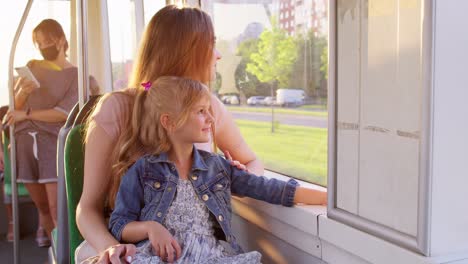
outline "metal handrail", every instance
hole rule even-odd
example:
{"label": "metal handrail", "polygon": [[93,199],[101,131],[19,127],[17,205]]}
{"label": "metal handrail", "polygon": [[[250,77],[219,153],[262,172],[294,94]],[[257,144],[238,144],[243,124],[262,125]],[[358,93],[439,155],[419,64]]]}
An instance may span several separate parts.
{"label": "metal handrail", "polygon": [[89,82],[88,55],[87,39],[88,37],[87,31],[88,27],[88,0],[76,0],[76,6],[77,40],[78,44],[77,48],[78,76],[78,97],[80,109],[82,108],[87,101],[89,96],[88,93]]}
{"label": "metal handrail", "polygon": [[[16,167],[16,145],[14,132],[15,128],[15,124],[10,127],[10,144],[11,148],[10,152],[11,172],[12,195],[14,236],[13,250],[14,252],[14,264],[18,264],[20,262],[19,247],[19,222],[18,203],[18,199]],[[9,99],[9,110],[13,112],[15,108],[14,93],[14,89],[13,68],[15,53],[18,41],[24,26],[26,20],[33,2],[33,0],[28,0],[14,37],[11,48],[10,53],[9,60],[8,73],[9,81],[8,79]]]}

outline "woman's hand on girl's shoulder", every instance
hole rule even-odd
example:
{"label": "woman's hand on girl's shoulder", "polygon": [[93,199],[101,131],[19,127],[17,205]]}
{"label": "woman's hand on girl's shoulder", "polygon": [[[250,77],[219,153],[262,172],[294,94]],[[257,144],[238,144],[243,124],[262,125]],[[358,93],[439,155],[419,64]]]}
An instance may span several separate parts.
{"label": "woman's hand on girl's shoulder", "polygon": [[225,158],[229,161],[231,165],[237,167],[239,169],[249,172],[249,171],[245,165],[236,160],[233,160],[232,156],[230,155],[229,151],[225,150],[224,152]]}
{"label": "woman's hand on girl's shoulder", "polygon": [[165,227],[159,223],[154,221],[148,221],[146,229],[147,229],[148,237],[151,243],[155,255],[159,256],[163,261],[171,263],[175,261],[181,257],[182,250],[179,244],[175,239]]}
{"label": "woman's hand on girl's shoulder", "polygon": [[99,259],[97,263],[100,264],[116,264],[131,263],[132,260],[136,252],[136,248],[135,245],[131,244],[118,244],[112,246],[108,248],[103,252],[100,255]]}

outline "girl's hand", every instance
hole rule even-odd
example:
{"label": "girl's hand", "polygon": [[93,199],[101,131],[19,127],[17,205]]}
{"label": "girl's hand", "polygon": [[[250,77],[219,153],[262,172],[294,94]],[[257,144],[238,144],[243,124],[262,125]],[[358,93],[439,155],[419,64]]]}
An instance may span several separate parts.
{"label": "girl's hand", "polygon": [[[147,222],[147,228],[148,238],[152,245],[153,249],[157,256],[158,256],[164,261],[171,263],[180,258],[182,250],[179,244],[170,233],[166,228],[159,223],[154,221],[149,221],[151,222]],[[174,254],[176,256],[174,259]]]}
{"label": "girl's hand", "polygon": [[[103,252],[100,255],[99,259],[97,263],[100,264],[110,264],[108,263],[114,264],[131,263],[132,259],[136,252],[136,248],[135,245],[131,244],[118,244],[112,246],[108,248]],[[123,260],[125,261],[120,261]]]}
{"label": "girl's hand", "polygon": [[19,122],[23,121],[27,119],[27,116],[25,111],[15,110],[11,111],[8,111],[6,115],[7,125],[12,125]]}
{"label": "girl's hand", "polygon": [[320,205],[327,205],[327,191],[325,190],[312,189],[299,186],[296,190],[294,198],[294,203],[297,204]]}
{"label": "girl's hand", "polygon": [[228,161],[230,161],[230,164],[233,166],[237,167],[239,169],[249,172],[247,168],[244,164],[242,164],[238,161],[237,160],[233,160],[232,156],[230,155],[229,151],[225,150],[224,153],[225,156]]}

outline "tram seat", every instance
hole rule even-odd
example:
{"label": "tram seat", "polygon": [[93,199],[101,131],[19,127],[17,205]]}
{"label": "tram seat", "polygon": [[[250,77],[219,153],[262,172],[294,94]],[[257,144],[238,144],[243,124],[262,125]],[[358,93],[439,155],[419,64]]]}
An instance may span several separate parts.
{"label": "tram seat", "polygon": [[85,133],[84,129],[86,120],[94,107],[99,100],[100,96],[93,96],[89,100],[79,112],[73,123],[73,125],[67,136],[65,141],[63,158],[66,193],[68,225],[68,249],[69,261],[65,263],[74,263],[74,253],[76,248],[83,240],[83,239],[76,225],[76,208],[82,193],[84,164],[84,139]]}
{"label": "tram seat", "polygon": [[69,114],[66,122],[59,132],[57,144],[57,177],[58,175],[57,194],[58,198],[57,211],[58,216],[57,221],[57,227],[52,232],[51,258],[57,263],[68,263],[70,258],[69,250],[68,231],[68,218],[66,194],[64,167],[64,151],[66,138],[73,125],[76,118],[79,112],[79,104],[76,104]]}
{"label": "tram seat", "polygon": [[[4,143],[3,147],[4,159],[4,193],[7,195],[11,196],[12,192],[11,177],[11,170],[10,151],[8,150],[8,146],[10,142],[9,132],[9,128],[8,130],[3,131],[2,135],[1,135],[3,139],[2,142]],[[23,184],[20,183],[16,186],[18,186],[18,195],[24,197],[29,197],[29,195],[26,189]],[[1,107],[0,108],[0,119],[1,121],[8,110],[8,106],[3,106]]]}
{"label": "tram seat", "polygon": [[74,263],[74,251],[83,240],[83,239],[76,225],[76,208],[82,193],[84,165],[84,146],[83,142],[84,136],[84,125],[80,124],[72,128],[67,137],[64,154],[65,174],[68,215],[69,245],[70,263]]}

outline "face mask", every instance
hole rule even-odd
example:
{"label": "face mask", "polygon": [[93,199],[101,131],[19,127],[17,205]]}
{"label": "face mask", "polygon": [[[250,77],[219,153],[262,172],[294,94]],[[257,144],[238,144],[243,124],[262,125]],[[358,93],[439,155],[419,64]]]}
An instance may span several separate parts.
{"label": "face mask", "polygon": [[40,50],[41,55],[43,56],[45,60],[53,61],[53,60],[57,59],[59,52],[55,45],[54,45],[41,49]]}

